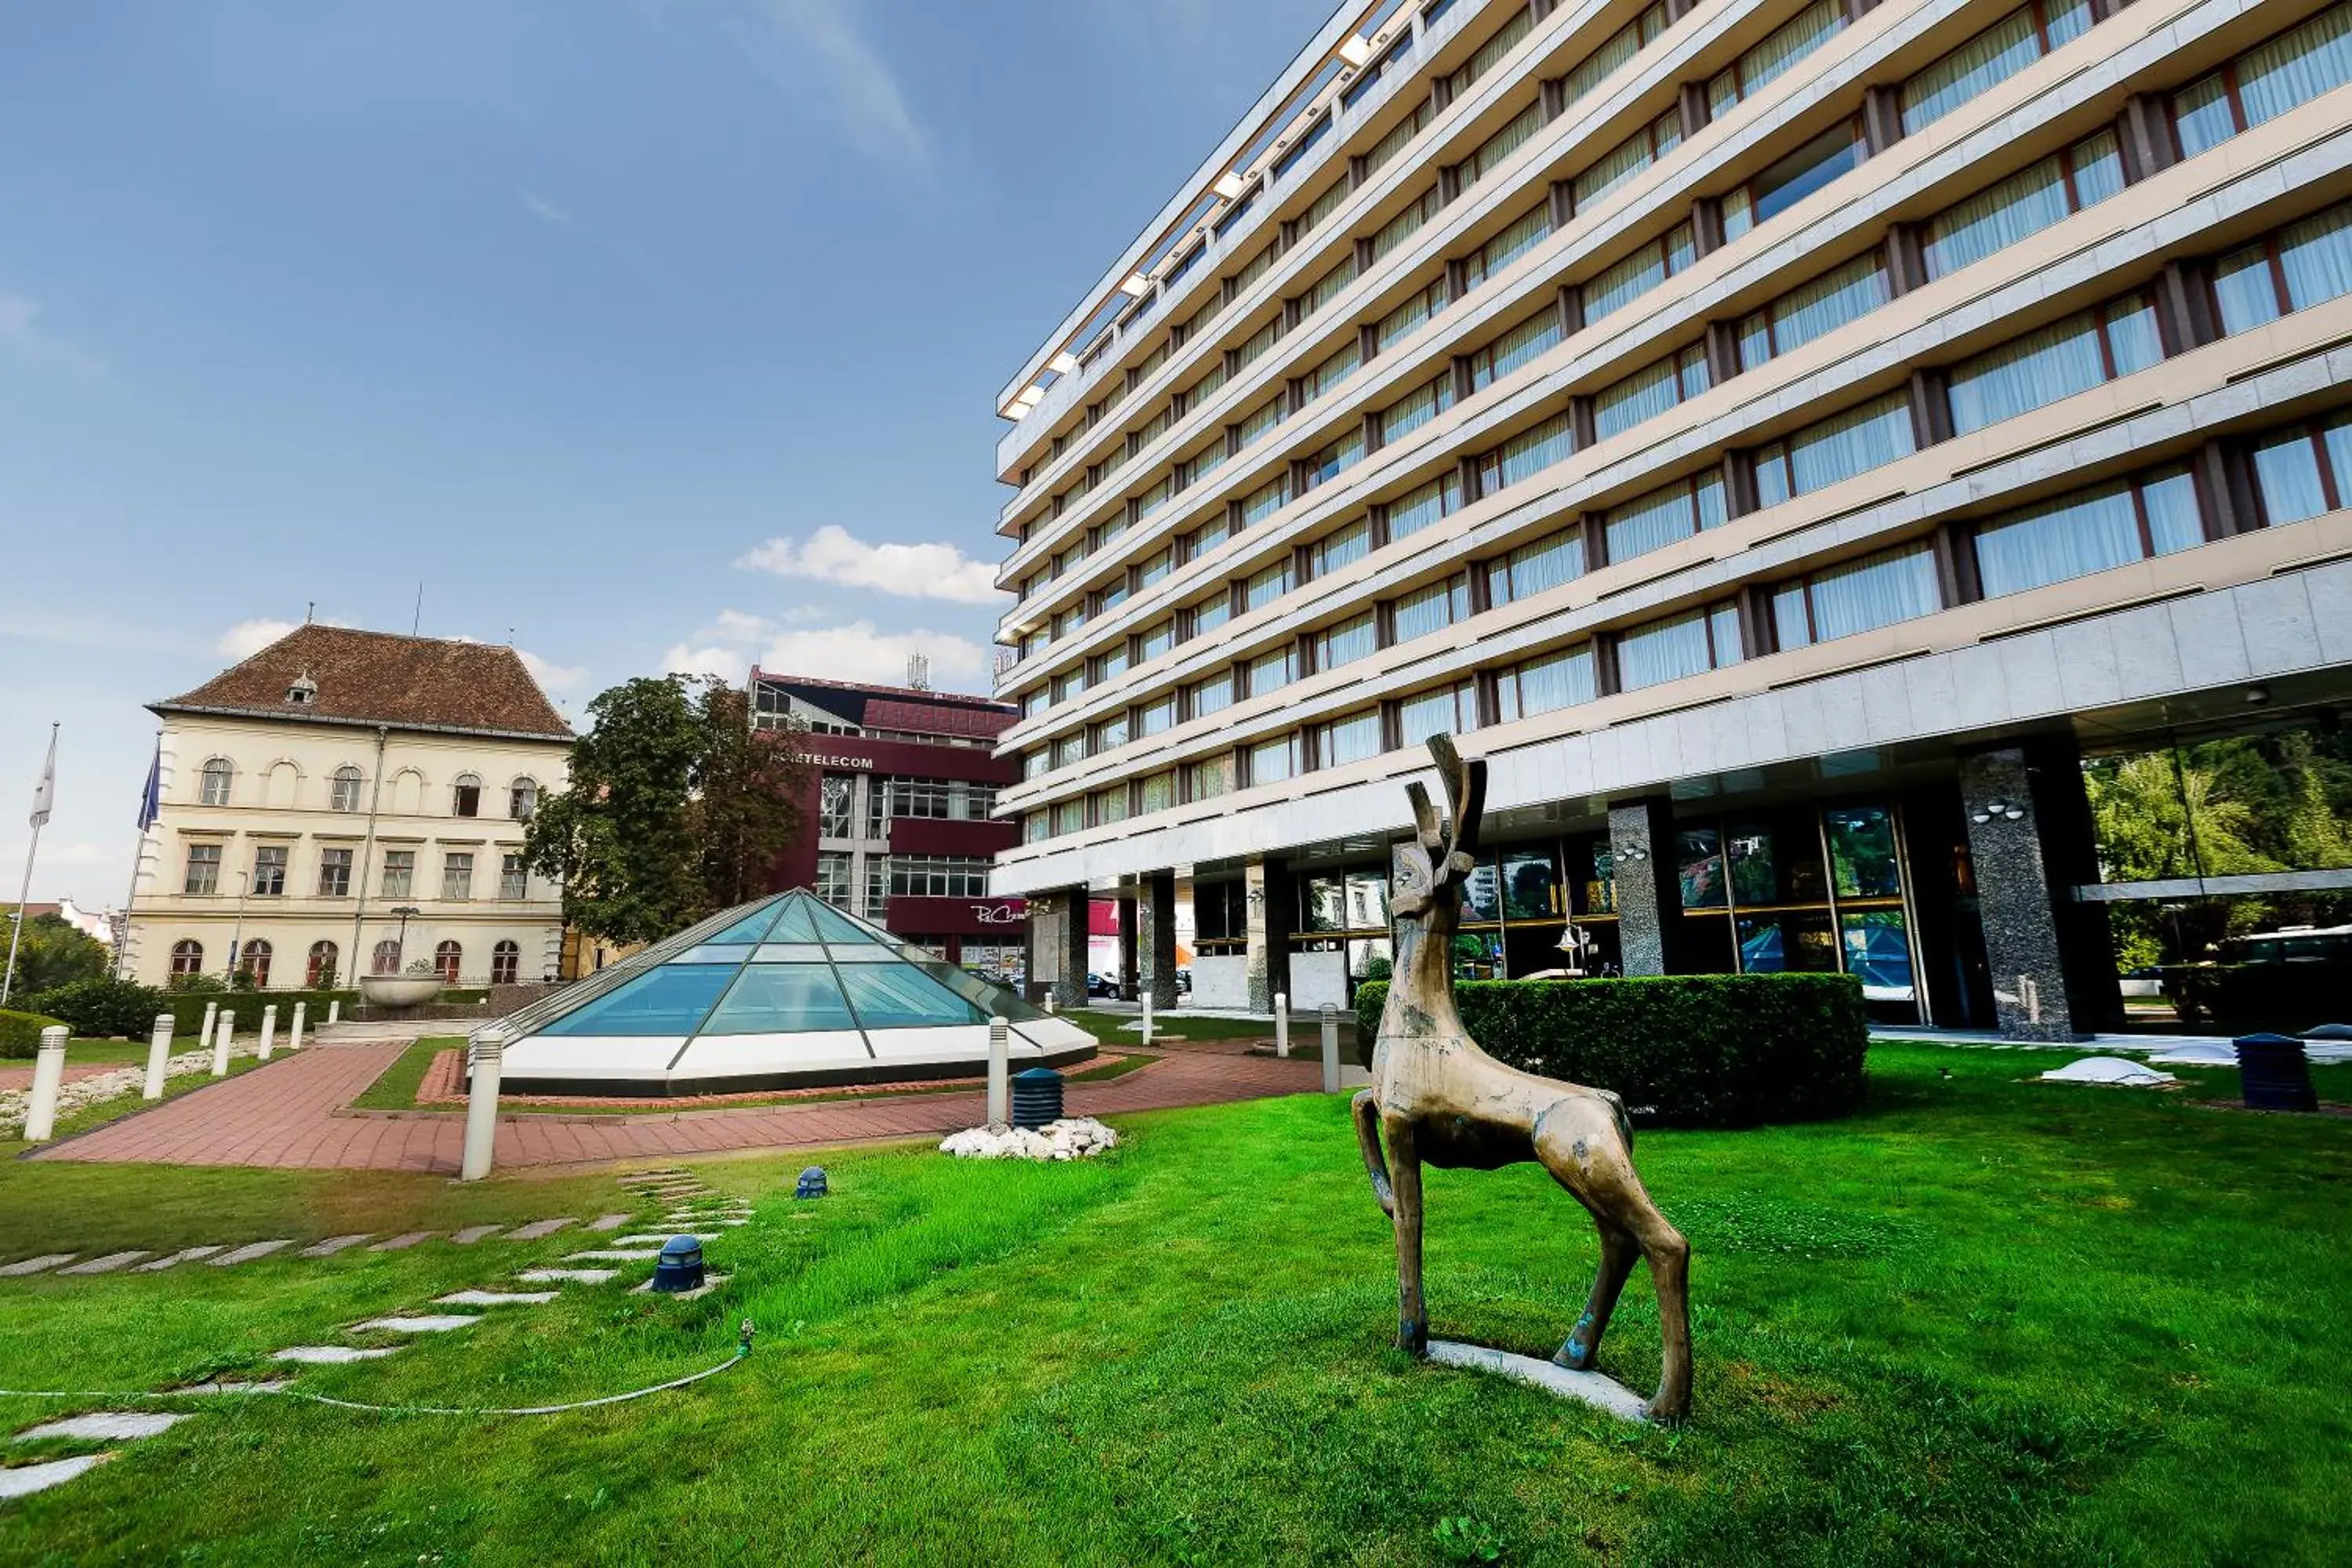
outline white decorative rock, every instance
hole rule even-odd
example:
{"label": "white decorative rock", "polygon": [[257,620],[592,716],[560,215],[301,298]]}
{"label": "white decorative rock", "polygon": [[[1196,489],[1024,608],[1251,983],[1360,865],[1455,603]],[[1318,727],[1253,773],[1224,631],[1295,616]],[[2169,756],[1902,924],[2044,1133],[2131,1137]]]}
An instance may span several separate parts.
{"label": "white decorative rock", "polygon": [[959,1157],[992,1159],[1020,1158],[1036,1161],[1067,1160],[1090,1156],[1118,1143],[1116,1131],[1091,1118],[1066,1118],[1035,1130],[1009,1127],[975,1128],[954,1133],[940,1144],[940,1151]]}
{"label": "white decorative rock", "polygon": [[2112,1056],[2085,1058],[2041,1075],[2041,1081],[2081,1083],[2132,1087],[2152,1087],[2178,1081],[2176,1076],[2137,1062]]}

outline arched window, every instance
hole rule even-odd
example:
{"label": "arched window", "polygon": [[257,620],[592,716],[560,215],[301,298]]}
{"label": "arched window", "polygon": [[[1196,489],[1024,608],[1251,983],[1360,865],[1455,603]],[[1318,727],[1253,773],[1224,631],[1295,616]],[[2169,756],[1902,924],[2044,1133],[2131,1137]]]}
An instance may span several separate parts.
{"label": "arched window", "polygon": [[331,810],[348,813],[359,810],[362,778],[361,769],[348,764],[336,770],[331,779],[329,805]]}
{"label": "arched window", "polygon": [[400,970],[401,955],[400,944],[394,939],[385,939],[376,943],[373,951],[372,963],[372,973],[380,975],[396,974]]}
{"label": "arched window", "polygon": [[455,985],[458,982],[462,961],[462,947],[457,941],[447,940],[437,944],[435,953],[435,964],[445,985]]}
{"label": "arched window", "polygon": [[311,990],[331,989],[337,979],[339,947],[334,942],[322,940],[315,942],[310,947],[305,975],[305,987]]}
{"label": "arched window", "polygon": [[268,989],[273,952],[272,943],[261,939],[252,939],[245,942],[242,959],[238,966],[239,972],[251,977],[252,987],[257,990]]}
{"label": "arched window", "polygon": [[170,956],[170,974],[174,979],[197,976],[203,973],[205,950],[201,942],[192,939],[184,939],[173,944]]}
{"label": "arched window", "polygon": [[539,792],[539,787],[534,780],[524,777],[516,780],[510,787],[509,816],[516,821],[529,822],[535,814]]}
{"label": "arched window", "polygon": [[461,817],[476,817],[479,812],[481,784],[478,775],[470,773],[458,774],[453,784],[453,815]]}
{"label": "arched window", "polygon": [[512,984],[518,983],[520,963],[520,944],[512,940],[502,940],[494,944],[491,969],[491,980],[493,984]]}
{"label": "arched window", "polygon": [[208,805],[225,805],[229,804],[235,768],[227,759],[216,757],[205,762],[201,773],[201,804]]}

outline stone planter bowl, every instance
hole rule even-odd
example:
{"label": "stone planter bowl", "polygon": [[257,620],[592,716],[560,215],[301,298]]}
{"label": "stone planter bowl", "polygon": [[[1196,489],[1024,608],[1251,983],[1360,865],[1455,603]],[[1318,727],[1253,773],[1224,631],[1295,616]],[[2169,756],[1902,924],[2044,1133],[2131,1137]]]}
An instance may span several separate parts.
{"label": "stone planter bowl", "polygon": [[419,976],[404,974],[362,976],[360,982],[361,990],[366,1001],[374,1005],[388,1007],[409,1007],[429,1003],[436,997],[443,985],[442,978],[437,974]]}

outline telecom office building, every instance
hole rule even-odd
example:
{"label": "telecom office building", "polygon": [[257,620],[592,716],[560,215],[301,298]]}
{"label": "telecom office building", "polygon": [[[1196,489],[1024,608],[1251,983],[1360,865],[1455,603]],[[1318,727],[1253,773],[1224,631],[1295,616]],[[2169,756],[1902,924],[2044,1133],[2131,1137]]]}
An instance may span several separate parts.
{"label": "telecom office building", "polygon": [[[1466,917],[1496,973],[1850,970],[1883,1017],[2055,1037],[2116,1017],[2117,931],[2179,958],[2242,915],[2326,911],[2351,882],[2337,763],[2352,674],[2352,8],[2273,0],[1388,1],[1342,7],[1007,386],[1000,401],[1006,559],[997,694],[1020,709],[999,744],[1021,767],[999,804],[1022,822],[992,887],[1031,900],[1034,979],[1082,975],[1082,897],[1135,900],[1146,975],[1171,999],[1165,949],[1180,888],[1195,906],[1201,999],[1339,1001],[1385,954],[1388,857],[1433,731],[1489,759],[1488,855]],[[2267,770],[2304,828],[2213,814],[2211,795]],[[2136,803],[2158,826],[2126,840]]]}

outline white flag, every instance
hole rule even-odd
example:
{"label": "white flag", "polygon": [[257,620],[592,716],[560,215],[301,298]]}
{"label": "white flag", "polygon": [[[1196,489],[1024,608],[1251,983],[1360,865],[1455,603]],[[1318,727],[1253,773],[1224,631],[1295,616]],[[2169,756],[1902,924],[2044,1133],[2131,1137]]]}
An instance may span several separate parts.
{"label": "white flag", "polygon": [[54,801],[56,782],[55,773],[57,731],[53,725],[52,737],[42,773],[36,786],[30,819],[30,826],[37,831],[45,826],[49,818]]}

